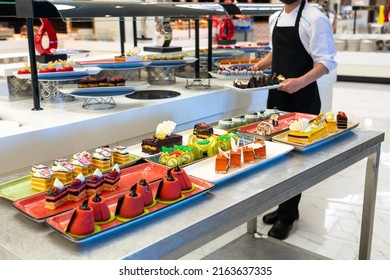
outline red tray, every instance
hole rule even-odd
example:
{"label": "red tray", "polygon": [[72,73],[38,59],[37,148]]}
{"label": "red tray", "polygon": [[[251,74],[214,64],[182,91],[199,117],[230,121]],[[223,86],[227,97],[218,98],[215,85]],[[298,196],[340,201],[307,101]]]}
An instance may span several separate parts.
{"label": "red tray", "polygon": [[[237,130],[237,133],[244,136],[256,138],[259,138],[267,140],[271,140],[273,136],[288,130],[291,122],[298,119],[303,118],[311,120],[313,120],[318,116],[316,115],[303,113],[299,113],[293,112],[294,113],[289,113],[282,115],[279,116],[279,122],[278,126],[275,127],[275,132],[269,135],[259,135],[256,131],[257,126],[260,122],[253,123],[249,125],[239,127]],[[264,121],[268,122],[268,119]]]}
{"label": "red tray", "polygon": [[[165,166],[151,163],[143,163],[138,165],[132,166],[121,170],[121,177],[118,188],[114,191],[103,191],[102,195],[106,197],[112,196],[116,194],[125,192],[126,191],[139,180],[143,178],[148,182],[152,182],[160,179],[166,175],[169,168]],[[18,200],[13,203],[15,208],[28,217],[36,221],[43,221],[47,218],[69,210],[75,208],[81,204],[84,199],[77,201],[69,201],[60,206],[59,208],[52,210],[45,208],[45,198],[46,192],[42,192],[42,193]]]}
{"label": "red tray", "polygon": [[[144,214],[125,222],[121,222],[115,218],[110,222],[105,224],[99,224],[100,230],[84,237],[75,237],[69,234],[65,230],[68,225],[74,210],[71,210],[46,219],[46,223],[63,237],[75,243],[83,243],[95,241],[113,233],[117,232],[134,225],[139,222],[143,221],[152,217],[158,213],[164,212],[162,210],[170,210],[203,194],[210,190],[215,185],[211,183],[191,176],[189,176],[192,183],[195,187],[191,192],[183,193],[184,198],[170,204],[163,204],[158,202],[153,206],[147,209],[148,213]],[[115,213],[116,206],[118,199],[125,193],[121,193],[108,197],[106,200],[112,213]],[[150,184],[154,195],[156,195],[159,182],[158,180]]]}

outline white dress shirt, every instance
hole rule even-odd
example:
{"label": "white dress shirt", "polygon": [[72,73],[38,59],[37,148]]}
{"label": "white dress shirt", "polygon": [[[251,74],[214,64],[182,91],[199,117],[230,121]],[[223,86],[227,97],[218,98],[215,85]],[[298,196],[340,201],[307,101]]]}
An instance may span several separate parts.
{"label": "white dress shirt", "polygon": [[[318,8],[314,7],[307,3],[306,3],[302,13],[299,26],[299,36],[304,47],[313,60],[315,65],[319,63],[323,64],[327,68],[329,72],[336,68],[337,64],[334,59],[336,54],[336,50],[333,39],[333,33],[329,18],[324,15]],[[278,19],[278,26],[294,26],[300,6],[299,6],[290,13],[286,13],[283,9],[282,13],[279,11],[270,16],[269,20],[270,34],[270,45],[272,49],[272,32],[277,19]]]}

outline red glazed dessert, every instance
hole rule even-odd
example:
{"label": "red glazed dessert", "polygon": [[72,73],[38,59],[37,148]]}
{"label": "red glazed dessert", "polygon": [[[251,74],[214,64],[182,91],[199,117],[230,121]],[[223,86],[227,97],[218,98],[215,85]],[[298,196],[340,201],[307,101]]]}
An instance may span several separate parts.
{"label": "red glazed dessert", "polygon": [[142,179],[138,182],[137,187],[137,192],[141,195],[145,207],[152,205],[154,201],[154,199],[151,187],[145,179]]}
{"label": "red glazed dessert", "polygon": [[188,175],[185,171],[186,170],[182,169],[178,166],[177,166],[175,167],[174,167],[171,174],[172,174],[172,176],[178,180],[182,191],[184,191],[192,189],[192,184]]}
{"label": "red glazed dessert", "polygon": [[95,229],[94,218],[94,213],[92,209],[88,204],[88,199],[87,199],[83,201],[83,204],[74,211],[67,227],[65,231],[74,235],[81,236],[87,235],[93,233]]}
{"label": "red glazed dessert", "polygon": [[144,213],[144,203],[142,197],[138,194],[136,190],[137,184],[134,184],[130,190],[130,194],[127,194],[119,198],[118,201],[115,213],[115,215],[121,217],[119,218],[131,219],[136,217]]}
{"label": "red glazed dessert", "polygon": [[243,156],[244,162],[245,163],[249,163],[253,164],[255,161],[255,155],[254,148],[251,146],[244,146],[242,149]]}
{"label": "red glazed dessert", "polygon": [[97,193],[94,197],[90,197],[89,200],[89,204],[92,208],[94,213],[94,218],[95,222],[100,222],[109,220],[111,215],[108,205],[104,197],[103,197],[98,194]]}
{"label": "red glazed dessert", "polygon": [[264,141],[262,140],[257,140],[253,143],[253,147],[255,154],[255,158],[257,159],[266,158],[266,145]]}
{"label": "red glazed dessert", "polygon": [[232,149],[230,151],[230,167],[233,168],[241,167],[241,164],[242,152],[241,148],[238,148],[237,152]]}
{"label": "red glazed dessert", "polygon": [[109,191],[113,191],[118,187],[121,176],[121,174],[120,169],[118,164],[115,164],[112,170],[107,174],[103,176],[104,180],[103,186],[103,190]]}
{"label": "red glazed dessert", "polygon": [[173,177],[171,173],[172,169],[171,169],[169,170],[168,171],[168,176],[161,180],[159,184],[157,193],[156,197],[161,200],[164,201],[173,201],[178,199],[182,196],[180,183],[177,179]]}

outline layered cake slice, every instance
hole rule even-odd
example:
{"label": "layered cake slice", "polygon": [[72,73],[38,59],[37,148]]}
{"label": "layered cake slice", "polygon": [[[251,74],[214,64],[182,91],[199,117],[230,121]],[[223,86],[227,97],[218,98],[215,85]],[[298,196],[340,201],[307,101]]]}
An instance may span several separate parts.
{"label": "layered cake slice", "polygon": [[104,147],[100,147],[102,148],[97,148],[93,154],[92,155],[91,161],[95,169],[98,169],[104,172],[105,171],[111,169],[112,163],[112,151],[110,148]]}
{"label": "layered cake slice", "polygon": [[90,179],[86,181],[86,191],[88,195],[96,195],[97,193],[101,193],[103,186],[104,181],[103,176],[103,175],[99,169],[96,169]]}
{"label": "layered cake slice", "polygon": [[264,141],[262,140],[255,140],[255,141],[252,145],[252,146],[254,150],[255,155],[255,159],[259,159],[266,158],[266,145]]}
{"label": "layered cake slice", "polygon": [[72,201],[78,201],[85,197],[86,193],[86,181],[84,175],[81,173],[79,173],[75,179],[70,183],[68,187],[68,191],[69,195],[68,194],[68,199]]}
{"label": "layered cake slice", "polygon": [[93,172],[93,166],[91,160],[90,162],[91,154],[85,151],[78,153],[74,154],[70,162],[74,167],[73,174],[75,178],[79,173],[81,173],[85,176],[87,176],[91,173]]}
{"label": "layered cake slice", "polygon": [[33,190],[42,191],[46,190],[51,186],[53,185],[54,181],[54,172],[47,166],[40,164],[38,165],[33,165],[31,168],[30,175],[31,187]]}
{"label": "layered cake slice", "polygon": [[73,170],[75,169],[74,165],[70,163],[71,162],[67,159],[61,158],[55,160],[51,168],[51,169],[54,173],[54,178],[58,178],[63,184],[68,184],[72,182],[73,178]]}
{"label": "layered cake slice", "polygon": [[309,124],[309,120],[305,119],[299,119],[294,121],[290,125],[290,131],[288,132],[287,139],[288,141],[296,143],[306,144],[310,143],[315,140],[327,133],[327,128],[325,125],[321,124],[316,120],[311,124]]}
{"label": "layered cake slice", "polygon": [[176,123],[169,121],[164,121],[157,126],[155,135],[146,138],[142,140],[141,146],[142,148],[142,152],[149,154],[153,154],[160,153],[162,149],[162,146],[168,147],[172,147],[175,145],[182,145],[182,135],[172,133],[176,126]]}
{"label": "layered cake slice", "polygon": [[337,130],[337,121],[335,116],[333,112],[327,112],[325,115],[325,122],[327,126],[327,131],[330,132],[336,132]]}
{"label": "layered cake slice", "polygon": [[214,128],[208,125],[204,122],[194,124],[193,133],[197,138],[206,139],[211,136],[214,132]]}
{"label": "layered cake slice", "polygon": [[118,164],[115,164],[111,171],[107,174],[103,176],[103,190],[110,191],[114,191],[118,186],[121,176],[121,174],[120,169]]}
{"label": "layered cake slice", "polygon": [[47,192],[45,198],[45,208],[52,210],[53,210],[59,207],[65,203],[68,199],[68,188],[61,183],[58,179],[55,179],[54,182],[53,186],[50,187]]}
{"label": "layered cake slice", "polygon": [[215,162],[215,172],[221,174],[225,174],[228,172],[230,165],[230,159],[228,154],[227,153],[220,150],[220,153],[217,154]]}
{"label": "layered cake slice", "polygon": [[337,115],[337,128],[342,129],[346,129],[348,126],[348,118],[344,112],[340,111],[339,111]]}
{"label": "layered cake slice", "polygon": [[113,161],[115,163],[117,163],[121,165],[130,162],[131,158],[129,153],[126,147],[122,146],[115,146],[112,151]]}
{"label": "layered cake slice", "polygon": [[249,145],[248,146],[244,146],[242,149],[242,151],[244,163],[249,163],[253,164],[255,161],[255,154],[253,146]]}

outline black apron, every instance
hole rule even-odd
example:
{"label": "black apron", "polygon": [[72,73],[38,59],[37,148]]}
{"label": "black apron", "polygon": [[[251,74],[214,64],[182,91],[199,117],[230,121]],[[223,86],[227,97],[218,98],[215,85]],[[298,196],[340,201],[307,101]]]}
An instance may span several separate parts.
{"label": "black apron", "polygon": [[[313,67],[313,60],[304,47],[300,39],[299,32],[299,24],[303,9],[305,5],[305,0],[303,0],[296,18],[295,26],[289,27],[278,27],[277,25],[280,14],[277,19],[272,34],[273,48],[272,71],[278,75],[280,74],[287,78],[297,78],[309,72]],[[276,107],[280,110],[290,112],[298,112],[315,114],[319,114],[321,109],[321,102],[316,81],[294,93],[290,94],[286,92],[275,89],[269,91],[267,103],[267,108],[272,109]]]}

